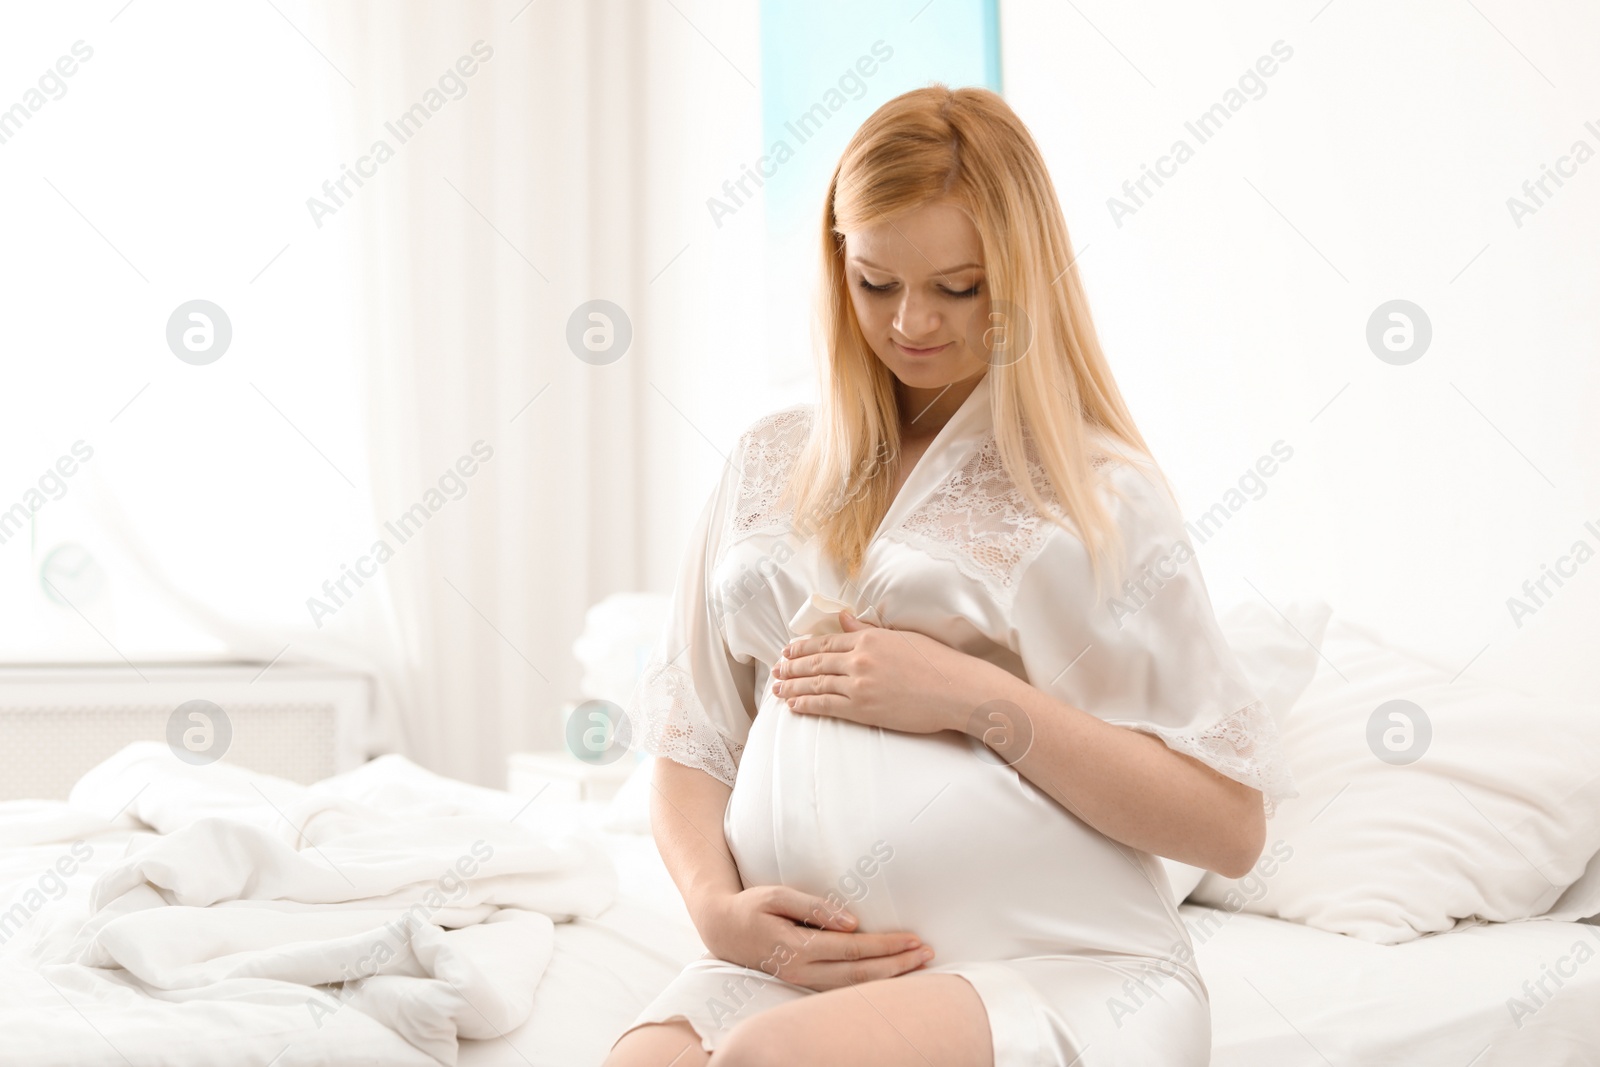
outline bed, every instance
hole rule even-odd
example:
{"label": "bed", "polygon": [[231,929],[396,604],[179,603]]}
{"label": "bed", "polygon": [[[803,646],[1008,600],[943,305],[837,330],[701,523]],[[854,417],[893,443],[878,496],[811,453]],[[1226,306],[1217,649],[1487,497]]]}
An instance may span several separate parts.
{"label": "bed", "polygon": [[[445,779],[392,755],[308,787],[222,763],[195,767],[155,741],[129,746],[82,777],[67,801],[0,802],[0,1064],[258,1065],[341,1064],[592,1067],[679,969],[705,951],[648,831],[648,760],[608,803],[522,796]],[[1211,997],[1215,1067],[1440,1065],[1444,1067],[1555,1067],[1600,1064],[1600,779],[1600,716],[1457,678],[1359,628],[1330,621],[1325,606],[1286,609],[1285,621],[1229,614],[1229,636],[1271,704],[1298,765],[1301,797],[1281,807],[1268,829],[1273,856],[1294,856],[1252,883],[1205,876],[1181,904]],[[1369,744],[1369,727],[1400,695],[1429,709],[1435,727],[1427,756],[1398,767]],[[1561,745],[1526,743],[1533,718]],[[374,936],[396,946],[393,958],[369,951]],[[390,933],[420,914],[408,938]]]}
{"label": "bed", "polygon": [[[1195,935],[1201,967],[1213,996],[1213,1067],[1433,1066],[1456,1067],[1550,1067],[1600,1064],[1600,927],[1583,923],[1538,920],[1471,926],[1399,946],[1375,945],[1283,920],[1186,904],[1180,909]],[[601,1063],[612,1041],[683,964],[705,951],[649,837],[595,830],[622,874],[618,901],[604,916],[558,928],[554,957],[529,1021],[502,1040],[463,1042],[461,1067],[574,1067]],[[1579,966],[1554,998],[1518,1028],[1507,1008],[1508,997],[1526,997],[1520,985],[1573,953],[1574,944],[1592,945],[1596,961]]]}
{"label": "bed", "polygon": [[[1548,1065],[1600,1063],[1600,962],[1600,927],[1588,923],[1538,920],[1471,925],[1397,946],[1376,945],[1280,919],[1188,904],[1183,906],[1212,995],[1216,1067],[1286,1067],[1334,1064]],[[101,818],[65,804],[21,802],[0,806],[7,847],[0,848],[0,912],[16,906],[64,853],[66,839],[83,842],[64,893],[29,915],[0,948],[0,1063],[226,1062],[230,1063],[401,1062],[380,1044],[356,1054],[343,1045],[283,1041],[271,1018],[243,1015],[141,1036],[138,1031],[173,1009],[165,999],[106,1008],[67,967],[29,968],[29,947],[65,937],[85,918],[92,885],[124,860],[136,830],[105,827]],[[458,1042],[461,1067],[582,1067],[601,1063],[613,1040],[684,964],[705,951],[648,833],[615,831],[614,804],[538,801],[462,786],[458,794],[500,820],[511,810],[533,834],[572,834],[606,857],[616,872],[615,892],[603,909],[553,924],[553,945],[524,1022]],[[1514,1016],[1507,1003],[1544,977],[1550,995],[1530,1013]],[[228,815],[239,801],[237,789],[185,798]],[[116,970],[78,968],[111,976],[134,1002],[145,995]],[[446,1042],[415,1062],[451,1062]]]}

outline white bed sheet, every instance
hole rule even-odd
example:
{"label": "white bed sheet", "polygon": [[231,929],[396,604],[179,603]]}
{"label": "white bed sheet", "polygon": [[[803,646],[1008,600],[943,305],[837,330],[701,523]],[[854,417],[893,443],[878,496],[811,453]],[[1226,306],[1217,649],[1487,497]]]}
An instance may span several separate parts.
{"label": "white bed sheet", "polygon": [[[1395,946],[1377,945],[1283,920],[1185,905],[1181,910],[1192,928],[1214,930],[1196,950],[1212,997],[1214,1040],[1213,1067],[1291,1067],[1437,1065],[1444,1067],[1587,1067],[1600,1063],[1600,927],[1579,923],[1537,920],[1465,927]],[[1532,1001],[1522,984],[1543,979],[1551,996]],[[1508,1003],[1513,997],[1525,1001],[1533,1013],[1514,1017]],[[1558,965],[1573,973],[1558,988],[1549,976]]]}
{"label": "white bed sheet", "polygon": [[[1213,1067],[1597,1067],[1600,1063],[1600,926],[1543,920],[1467,927],[1398,946],[1380,946],[1277,919],[1184,905],[1213,1008]],[[683,965],[705,951],[649,835],[594,832],[618,866],[620,885],[617,902],[600,917],[557,926],[555,951],[527,1023],[500,1040],[461,1042],[461,1067],[592,1067],[601,1063],[615,1038]],[[1522,985],[1541,981],[1552,995],[1535,1004]],[[1536,1010],[1515,1019],[1507,1002],[1514,997]],[[599,812],[582,815],[598,828]]]}

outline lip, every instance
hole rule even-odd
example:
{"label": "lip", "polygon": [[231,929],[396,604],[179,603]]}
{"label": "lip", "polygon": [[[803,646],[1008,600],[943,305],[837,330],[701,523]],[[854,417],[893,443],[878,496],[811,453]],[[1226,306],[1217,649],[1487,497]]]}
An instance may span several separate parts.
{"label": "lip", "polygon": [[896,348],[906,355],[915,358],[922,358],[934,355],[950,347],[951,341],[942,345],[926,348],[912,348],[891,339]]}

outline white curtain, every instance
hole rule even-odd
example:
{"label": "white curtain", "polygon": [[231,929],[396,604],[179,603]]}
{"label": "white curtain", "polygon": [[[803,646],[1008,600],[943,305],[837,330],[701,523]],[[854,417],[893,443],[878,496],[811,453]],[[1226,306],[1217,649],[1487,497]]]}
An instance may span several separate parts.
{"label": "white curtain", "polygon": [[[761,149],[756,5],[739,3],[480,2],[331,5],[310,32],[343,80],[331,80],[348,167],[357,172],[321,224],[352,244],[360,297],[354,339],[366,368],[366,418],[376,518],[394,523],[447,480],[408,541],[379,528],[395,554],[379,568],[397,621],[396,745],[436,771],[498,785],[509,750],[561,746],[561,708],[578,686],[572,647],[587,608],[612,592],[669,587],[689,528],[738,430],[774,400],[761,335],[763,217],[753,210],[717,228],[704,202]],[[567,344],[569,318],[582,302],[604,298],[623,308],[633,332],[628,350],[612,363],[581,360]],[[460,493],[448,473],[459,462],[472,471]],[[379,138],[394,151],[378,162]]]}

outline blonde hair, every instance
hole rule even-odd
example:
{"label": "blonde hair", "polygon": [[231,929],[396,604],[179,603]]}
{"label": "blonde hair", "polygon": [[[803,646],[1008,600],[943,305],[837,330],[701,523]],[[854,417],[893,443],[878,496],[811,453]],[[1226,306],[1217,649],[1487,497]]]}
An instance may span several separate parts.
{"label": "blonde hair", "polygon": [[[892,501],[892,477],[900,450],[900,418],[892,373],[873,352],[856,319],[844,265],[844,235],[938,200],[952,201],[970,216],[982,240],[987,289],[995,312],[1017,315],[1032,341],[1023,352],[1004,351],[1020,334],[1013,321],[989,361],[990,401],[999,453],[1008,476],[1042,514],[1080,537],[1090,559],[1098,598],[1107,561],[1118,572],[1125,562],[1114,518],[1095,490],[1102,483],[1089,456],[1089,428],[1099,428],[1161,475],[1117,388],[1097,339],[1058,200],[1043,159],[1026,127],[1000,96],[986,89],[932,85],[897,96],[876,110],[851,138],[830,180],[823,215],[823,282],[818,312],[821,395],[808,437],[784,493],[797,515],[814,517],[823,549],[857,576],[870,540]],[[1034,450],[1055,500],[1048,500],[1029,474],[1029,450]]]}

